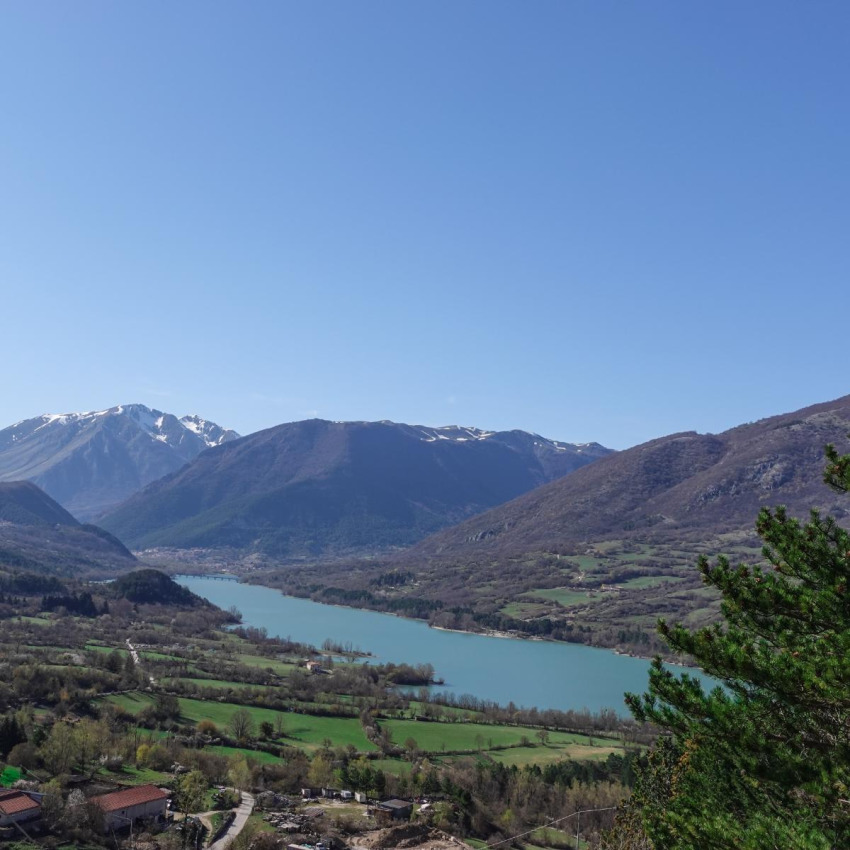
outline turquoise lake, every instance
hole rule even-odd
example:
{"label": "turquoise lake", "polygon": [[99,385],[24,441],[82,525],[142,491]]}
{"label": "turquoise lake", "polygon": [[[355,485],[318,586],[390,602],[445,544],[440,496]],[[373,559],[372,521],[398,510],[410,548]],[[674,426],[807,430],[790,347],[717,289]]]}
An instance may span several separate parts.
{"label": "turquoise lake", "polygon": [[445,683],[434,690],[467,695],[504,704],[511,702],[526,707],[599,711],[609,707],[625,715],[623,695],[626,691],[643,692],[647,686],[649,661],[620,655],[610,651],[574,644],[501,638],[432,629],[423,622],[370,611],[326,605],[283,595],[274,589],[205,577],[181,576],[176,579],[192,591],[224,609],[234,605],[241,611],[245,625],[267,628],[267,633],[320,647],[327,638],[372,653],[378,662],[431,663]]}

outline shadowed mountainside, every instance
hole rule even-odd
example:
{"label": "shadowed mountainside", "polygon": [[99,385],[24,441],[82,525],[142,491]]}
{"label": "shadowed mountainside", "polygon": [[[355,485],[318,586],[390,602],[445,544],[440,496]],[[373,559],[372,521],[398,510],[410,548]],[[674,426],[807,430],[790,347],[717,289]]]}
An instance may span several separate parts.
{"label": "shadowed mountainside", "polygon": [[124,571],[136,563],[135,557],[113,535],[96,526],[79,523],[56,502],[30,482],[0,482],[0,567],[61,575],[111,575]]}
{"label": "shadowed mountainside", "polygon": [[519,431],[496,433],[467,428],[429,428],[385,422],[335,422],[311,420],[281,425],[207,451],[183,469],[151,485],[101,520],[103,525],[136,548],[166,546],[251,550],[284,557],[314,557],[341,552],[371,552],[410,544],[430,533],[570,472],[611,452],[598,444],[570,445]]}

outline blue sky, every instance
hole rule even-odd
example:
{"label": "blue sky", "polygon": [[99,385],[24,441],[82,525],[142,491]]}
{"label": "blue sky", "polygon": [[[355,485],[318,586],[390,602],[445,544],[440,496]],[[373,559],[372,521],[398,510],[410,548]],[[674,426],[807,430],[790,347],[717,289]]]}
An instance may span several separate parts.
{"label": "blue sky", "polygon": [[850,5],[845,2],[394,2],[112,3],[5,3],[0,10],[0,351],[4,357],[0,426],[34,415],[140,402],[179,414],[195,412],[244,432],[311,416],[528,429],[563,440],[597,440],[618,449],[678,430],[713,431],[849,393],[846,317],[850,308]]}

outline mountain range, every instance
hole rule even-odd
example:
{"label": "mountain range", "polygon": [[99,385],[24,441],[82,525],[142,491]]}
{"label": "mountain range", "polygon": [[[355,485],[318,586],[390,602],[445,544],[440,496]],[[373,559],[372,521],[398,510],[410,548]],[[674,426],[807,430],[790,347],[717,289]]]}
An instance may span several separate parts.
{"label": "mountain range", "polygon": [[236,433],[196,416],[177,417],[139,404],[130,404],[88,413],[48,414],[19,422],[0,431],[0,482],[26,480],[36,484],[78,519],[89,520],[120,503],[146,485],[179,468],[206,449],[236,439]]}
{"label": "mountain range", "polygon": [[58,572],[122,573],[133,559],[117,538],[166,565],[205,555],[267,567],[259,580],[305,596],[421,615],[449,628],[506,628],[647,652],[652,624],[661,612],[690,617],[689,622],[708,622],[716,617],[716,599],[706,594],[693,567],[697,555],[723,553],[750,561],[760,559],[760,544],[751,529],[760,506],[784,504],[794,516],[819,508],[848,523],[847,501],[821,484],[825,443],[846,451],[850,422],[850,395],[839,399],[735,427],[719,434],[677,433],[616,453],[595,443],[572,445],[520,431],[496,432],[453,426],[438,428],[384,422],[333,422],[317,419],[285,424],[241,438],[204,420],[172,417],[136,404],[96,413],[41,417],[0,431],[0,462],[30,458],[29,470],[49,476],[54,488],[66,478],[77,500],[133,483],[128,470],[144,468],[151,445],[168,451],[176,467],[100,517],[104,529],[79,524],[67,510],[31,484],[0,484],[0,566]]}
{"label": "mountain range", "polygon": [[152,484],[101,519],[102,525],[133,547],[230,548],[288,558],[317,558],[344,553],[366,554],[412,544],[424,536],[562,476],[612,452],[596,443],[576,445],[559,442],[521,431],[495,432],[454,426],[438,428],[384,422],[334,422],[316,419],[282,425],[206,450],[186,466]]}

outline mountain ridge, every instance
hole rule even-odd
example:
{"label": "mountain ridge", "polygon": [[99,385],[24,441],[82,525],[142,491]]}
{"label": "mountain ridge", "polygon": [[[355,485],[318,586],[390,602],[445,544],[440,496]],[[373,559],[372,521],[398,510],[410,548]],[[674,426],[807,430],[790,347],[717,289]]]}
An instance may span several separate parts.
{"label": "mountain ridge", "polygon": [[238,438],[237,434],[197,415],[180,417],[138,404],[131,404],[82,413],[46,414],[18,422],[0,431],[0,481],[28,480],[36,484],[79,519],[92,519],[156,479],[179,468],[208,448]]}

